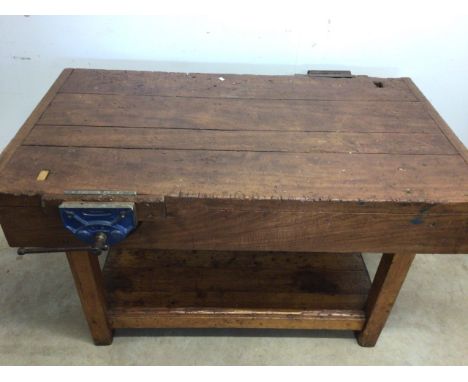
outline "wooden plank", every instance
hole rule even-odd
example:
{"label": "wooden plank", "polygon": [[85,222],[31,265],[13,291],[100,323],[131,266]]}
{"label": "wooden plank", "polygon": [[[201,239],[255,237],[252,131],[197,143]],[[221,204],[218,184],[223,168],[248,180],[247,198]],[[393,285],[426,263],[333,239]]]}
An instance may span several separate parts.
{"label": "wooden plank", "polygon": [[362,311],[367,296],[361,293],[355,293],[327,295],[320,293],[294,292],[296,293],[277,291],[273,292],[263,291],[253,294],[248,291],[232,291],[228,290],[202,291],[197,287],[192,291],[164,291],[152,290],[145,291],[117,290],[109,299],[110,304],[115,306],[117,300],[119,308],[131,310],[137,307],[144,309],[151,309],[155,306],[167,306],[171,309],[182,309],[187,305],[204,309],[209,309],[216,307],[223,309],[279,309],[286,310],[285,305],[290,310],[310,311],[317,307],[328,310],[345,309],[354,309],[357,305]]}
{"label": "wooden plank", "polygon": [[[453,155],[430,155],[340,154],[322,153],[316,154],[194,151],[48,147],[23,146],[17,149],[8,166],[2,173],[0,192],[23,194],[48,194],[63,195],[65,190],[130,190],[161,199],[168,196],[186,196],[243,199],[270,199],[356,201],[378,201],[467,203],[468,173],[463,158]],[[36,182],[37,173],[45,167],[51,171],[46,182]]]}
{"label": "wooden plank", "polygon": [[84,313],[95,344],[98,345],[108,345],[112,343],[113,335],[107,316],[107,310],[105,298],[101,271],[98,260],[96,255],[85,252],[68,252],[67,257]]}
{"label": "wooden plank", "polygon": [[[110,315],[113,327],[227,327],[328,328],[345,329],[362,327],[364,316],[362,310],[371,284],[364,264],[360,255],[350,254],[317,254],[276,254],[277,257],[289,258],[289,266],[283,270],[271,263],[275,254],[250,253],[196,252],[179,251],[170,253],[182,267],[169,267],[164,259],[169,252],[141,251],[111,251],[104,267],[104,276],[110,304]],[[221,261],[227,257],[238,259],[242,263],[256,262],[254,267],[241,268],[235,262]],[[354,274],[355,284],[350,286],[346,281],[350,272]],[[320,276],[311,273],[318,265],[321,269]],[[350,262],[359,269],[347,270]],[[218,267],[212,268],[219,257]],[[280,278],[278,272],[284,272]]]}
{"label": "wooden plank", "polygon": [[[186,208],[191,211],[199,209],[206,209],[216,211],[227,210],[266,212],[273,210],[280,212],[315,213],[384,214],[405,214],[422,217],[436,215],[468,214],[468,203],[449,203],[409,202],[389,201],[385,202],[343,201],[315,201],[308,203],[298,200],[270,199],[248,199],[216,198],[210,199],[199,197],[194,198],[180,197],[166,197],[162,200],[145,195],[135,195],[118,198],[123,202],[134,202],[137,209],[137,214],[140,221],[155,221],[167,217],[168,206],[172,217],[176,211]],[[58,206],[64,201],[89,201],[95,198],[95,195],[79,195],[67,194],[65,195],[43,195],[36,207],[40,205],[42,212],[56,215]],[[2,200],[0,197],[0,211],[9,207],[17,206],[18,207],[31,205],[29,197],[24,196],[25,204],[21,205],[22,199],[18,197],[17,204],[1,204]],[[114,195],[100,197],[100,201],[112,201],[116,199]]]}
{"label": "wooden plank", "polygon": [[109,313],[113,328],[245,328],[268,329],[318,329],[341,330],[361,330],[365,321],[363,311],[349,310],[332,311],[328,310],[296,312],[287,311],[283,312],[266,313],[260,310],[241,311],[231,310],[224,311],[220,309],[214,312],[209,310],[181,311],[162,311],[158,309],[112,309]]}
{"label": "wooden plank", "polygon": [[36,127],[24,141],[23,145],[40,146],[114,148],[151,149],[167,150],[171,149],[223,151],[284,152],[307,153],[315,152],[342,153],[371,153],[456,155],[457,153],[448,140],[441,134],[373,133],[319,132],[282,132],[260,131],[230,131],[130,128],[95,127],[89,126],[55,126],[41,125]]}
{"label": "wooden plank", "polygon": [[61,91],[69,93],[152,95],[187,97],[246,98],[281,99],[353,100],[380,100],[416,101],[416,98],[401,79],[377,79],[383,83],[383,87],[377,87],[374,83],[375,79],[365,76],[333,79],[325,78],[314,78],[307,76],[271,76],[220,74],[149,72],[76,69]]}
{"label": "wooden plank", "polygon": [[[130,268],[146,268],[146,262],[151,261],[157,264],[158,269],[186,267],[184,266],[201,268],[206,267],[215,269],[229,267],[229,269],[256,269],[260,268],[267,269],[307,269],[313,271],[358,271],[363,269],[362,255],[354,253],[330,256],[330,253],[313,253],[313,261],[311,261],[311,254],[307,252],[293,254],[280,252],[262,252],[206,251],[148,250],[143,249],[131,251],[132,256],[125,253],[129,251],[118,249],[113,249],[113,256],[108,259],[107,266],[117,269],[121,267]],[[331,261],[335,256],[339,256],[339,261]]]}
{"label": "wooden plank", "polygon": [[415,254],[405,253],[397,254],[384,254],[382,258],[375,276],[366,306],[366,313],[367,319],[364,328],[358,335],[358,343],[362,346],[371,347],[375,345],[389,315],[415,256]]}
{"label": "wooden plank", "polygon": [[239,211],[233,210],[207,211],[199,210],[193,216],[190,212],[173,215],[168,209],[168,218],[161,222],[146,222],[139,227],[136,234],[126,239],[123,246],[127,248],[140,248],[144,246],[148,248],[231,250],[261,250],[304,251],[335,251],[339,252],[356,251],[376,252],[401,250],[405,248],[418,253],[466,253],[468,249],[468,219],[466,215],[434,215],[430,216],[397,214],[322,214],[267,211]]}
{"label": "wooden plank", "polygon": [[20,129],[18,131],[15,136],[1,153],[0,156],[0,171],[4,168],[15,151],[29,133],[46,109],[59,90],[67,80],[72,73],[74,69],[64,69],[60,75],[48,91],[44,96]]}
{"label": "wooden plank", "polygon": [[[314,202],[309,209],[304,202],[304,209],[276,210],[272,205],[269,209],[255,206],[259,203],[238,202],[245,205],[241,210],[229,206],[229,201],[219,208],[203,207],[206,203],[177,199],[167,203],[167,216],[142,221],[137,230],[122,243],[122,247],[137,249],[146,248],[200,250],[244,250],[300,252],[320,251],[333,252],[365,251],[370,252],[394,252],[410,250],[416,253],[468,253],[468,219],[466,213],[448,214],[439,214],[424,209],[411,213],[378,213],[364,212],[360,213],[340,212],[331,208],[326,212],[314,208]],[[10,207],[0,210],[0,221],[10,246],[52,246],[77,245],[83,244],[63,227],[58,211],[46,213],[39,207]],[[138,219],[146,219],[141,214]]]}
{"label": "wooden plank", "polygon": [[227,267],[212,268],[208,267],[185,267],[165,268],[156,272],[153,267],[147,265],[146,268],[125,268],[132,271],[131,279],[127,274],[117,281],[119,292],[127,292],[132,293],[136,290],[154,290],[162,292],[174,291],[173,281],[178,279],[177,291],[188,292],[195,290],[226,292],[243,292],[254,290],[260,293],[267,293],[292,292],[299,291],[313,293],[313,292],[329,294],[361,294],[367,291],[367,281],[362,279],[361,274],[357,271],[314,271],[307,268],[296,271],[289,269],[282,269],[270,268],[264,269],[260,267],[243,269]]}
{"label": "wooden plank", "polygon": [[418,99],[424,104],[428,111],[428,112],[437,124],[442,132],[452,144],[468,164],[468,150],[461,141],[455,134],[452,130],[439,114],[428,100],[409,77],[404,79],[408,86],[413,92]]}
{"label": "wooden plank", "polygon": [[264,100],[188,98],[146,96],[83,94],[58,94],[51,106],[38,123],[52,125],[78,125],[137,127],[151,127],[228,130],[319,131],[429,133],[438,132],[437,126],[420,102],[382,102],[371,100],[364,102],[336,101]]}

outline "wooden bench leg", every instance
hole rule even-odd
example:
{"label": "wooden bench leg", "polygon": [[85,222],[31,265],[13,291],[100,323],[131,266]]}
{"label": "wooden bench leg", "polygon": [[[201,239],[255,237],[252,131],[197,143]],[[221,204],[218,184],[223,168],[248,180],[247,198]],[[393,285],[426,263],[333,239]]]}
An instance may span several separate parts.
{"label": "wooden bench leg", "polygon": [[113,334],[107,318],[107,311],[101,269],[96,255],[85,252],[68,252],[67,257],[75,282],[83,310],[89,326],[91,334],[96,345],[108,345],[112,343],[113,338]]}
{"label": "wooden bench leg", "polygon": [[375,345],[388,317],[409,269],[416,254],[402,253],[400,254],[383,254],[382,258],[378,267],[368,298],[366,306],[366,314],[367,318],[363,330],[357,334],[358,343],[362,346],[371,347]]}

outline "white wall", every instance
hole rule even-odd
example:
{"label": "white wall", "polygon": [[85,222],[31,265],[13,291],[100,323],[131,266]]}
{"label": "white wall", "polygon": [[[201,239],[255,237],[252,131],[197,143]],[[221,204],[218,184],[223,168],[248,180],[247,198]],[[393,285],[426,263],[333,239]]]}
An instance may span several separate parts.
{"label": "white wall", "polygon": [[379,7],[358,8],[352,1],[349,7],[313,7],[306,9],[292,6],[272,12],[266,7],[261,14],[254,14],[247,9],[218,9],[210,15],[161,16],[147,17],[102,17],[6,16],[0,17],[0,149],[6,145],[59,73],[65,67],[81,67],[181,71],[280,74],[305,73],[307,69],[350,69],[355,74],[368,74],[376,76],[409,76],[414,80],[465,144],[468,144],[468,12],[442,1],[421,7],[410,1],[411,6],[399,7],[390,1],[382,1]]}

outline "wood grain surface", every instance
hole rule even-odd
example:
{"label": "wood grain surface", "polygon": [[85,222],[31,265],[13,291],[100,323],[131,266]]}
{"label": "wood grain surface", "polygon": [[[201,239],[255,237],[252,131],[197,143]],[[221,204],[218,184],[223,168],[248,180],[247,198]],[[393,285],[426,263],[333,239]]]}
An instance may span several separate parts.
{"label": "wood grain surface", "polygon": [[[10,243],[31,242],[64,241],[68,235],[58,229],[24,228],[22,240],[14,231],[25,225],[14,217],[24,214],[50,228],[57,225],[57,204],[70,198],[65,191],[76,190],[134,191],[142,224],[137,234],[127,240],[131,247],[150,241],[150,245],[173,248],[178,238],[183,248],[218,249],[223,241],[233,249],[252,247],[262,249],[301,250],[315,242],[320,249],[344,251],[344,247],[401,252],[405,244],[418,251],[459,252],[468,248],[468,169],[466,150],[409,78],[379,79],[363,76],[344,78],[325,78],[305,76],[268,76],[117,71],[74,69],[65,71],[0,161],[0,206],[6,210],[0,218]],[[237,240],[228,232],[210,238],[210,232],[222,232],[215,227],[229,228],[228,219],[247,227]],[[217,199],[222,206],[218,212],[198,210],[196,200]],[[33,210],[32,206],[42,209],[53,206],[55,216]],[[36,181],[41,170],[49,170],[46,181]],[[317,210],[316,203],[329,205],[327,211]],[[301,206],[288,209],[291,202],[302,202]],[[336,236],[327,233],[327,227],[335,230]],[[188,201],[178,205],[170,200]]]}
{"label": "wood grain surface", "polygon": [[404,133],[393,133],[390,140],[388,134],[371,133],[333,132],[259,131],[206,130],[198,129],[180,129],[109,127],[100,128],[93,126],[70,126],[42,125],[32,131],[22,144],[30,146],[44,146],[134,149],[172,150],[221,151],[254,152],[314,153],[407,154],[457,155],[456,151],[442,134]]}
{"label": "wood grain surface", "polygon": [[319,101],[286,99],[282,100],[217,98],[142,96],[95,94],[78,94],[60,93],[40,119],[39,124],[81,126],[166,128],[204,130],[261,131],[329,131],[399,133],[439,133],[434,122],[425,110],[423,104],[418,102],[376,101]]}
{"label": "wood grain surface", "polygon": [[[468,167],[460,155],[414,155],[270,152],[196,150],[157,150],[75,147],[35,146],[24,145],[19,147],[2,173],[1,183],[12,193],[35,193],[61,195],[67,190],[128,190],[162,199],[168,196],[256,199],[364,201],[386,201],[397,200],[411,202],[467,202]],[[45,168],[50,170],[47,182],[36,182],[37,174]]]}

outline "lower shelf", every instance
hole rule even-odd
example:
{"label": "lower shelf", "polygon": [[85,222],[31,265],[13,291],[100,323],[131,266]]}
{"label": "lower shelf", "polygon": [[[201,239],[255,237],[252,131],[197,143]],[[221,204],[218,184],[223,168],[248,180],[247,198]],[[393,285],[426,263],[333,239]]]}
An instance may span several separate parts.
{"label": "lower shelf", "polygon": [[139,250],[112,250],[107,258],[103,273],[107,295],[110,323],[115,328],[246,328],[332,329],[361,330],[365,321],[364,306],[371,284],[367,270],[360,254],[290,253]]}

